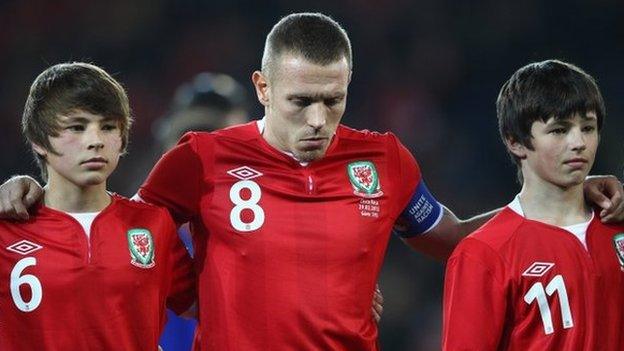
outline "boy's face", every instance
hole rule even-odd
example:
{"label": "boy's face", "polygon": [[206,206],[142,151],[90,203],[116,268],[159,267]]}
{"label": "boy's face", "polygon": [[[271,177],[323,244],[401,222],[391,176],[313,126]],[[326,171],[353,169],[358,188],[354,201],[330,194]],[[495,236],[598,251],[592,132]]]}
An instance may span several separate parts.
{"label": "boy's face", "polygon": [[524,147],[525,157],[522,170],[526,180],[527,174],[563,188],[581,184],[589,172],[593,164],[599,140],[596,113],[589,112],[583,116],[577,114],[568,119],[558,120],[551,118],[545,123],[541,121],[534,122],[531,129],[533,150]]}
{"label": "boy's face", "polygon": [[103,184],[116,167],[121,153],[122,141],[118,121],[98,115],[92,114],[82,110],[75,110],[65,115],[59,115],[60,132],[58,136],[49,138],[52,148],[57,154],[44,149],[36,145],[32,145],[36,152],[45,157],[48,174],[48,184],[54,184],[71,183],[81,188],[96,185]]}

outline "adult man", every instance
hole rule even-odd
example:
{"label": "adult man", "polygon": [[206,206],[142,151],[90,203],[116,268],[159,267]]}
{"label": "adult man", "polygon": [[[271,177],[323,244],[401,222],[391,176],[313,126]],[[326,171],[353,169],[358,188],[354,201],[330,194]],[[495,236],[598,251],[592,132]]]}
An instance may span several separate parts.
{"label": "adult man", "polygon": [[[446,257],[459,238],[478,227],[488,215],[461,222],[433,198],[426,188],[414,159],[393,135],[355,131],[339,124],[346,107],[347,88],[351,78],[351,46],[345,31],[325,14],[290,14],[276,24],[267,37],[261,71],[254,72],[252,78],[259,101],[265,106],[265,118],[248,124],[210,133],[191,133],[161,159],[139,191],[142,200],[168,207],[178,222],[190,221],[195,234],[195,246],[199,269],[199,298],[203,350],[376,350],[377,328],[371,315],[370,305],[376,280],[394,221],[401,217],[399,232],[410,245],[441,258]],[[621,204],[616,198],[611,211]],[[426,232],[426,236],[410,237]]]}
{"label": "adult man", "polygon": [[600,222],[586,203],[583,194],[582,183],[593,165],[605,114],[604,102],[594,79],[576,66],[555,59],[530,64],[520,69],[503,85],[497,101],[497,108],[501,137],[522,175],[523,183],[522,190],[512,203],[485,225],[462,241],[448,261],[444,299],[444,350],[613,350],[623,350],[624,342],[621,326],[624,321],[624,237],[622,224],[606,225]]}

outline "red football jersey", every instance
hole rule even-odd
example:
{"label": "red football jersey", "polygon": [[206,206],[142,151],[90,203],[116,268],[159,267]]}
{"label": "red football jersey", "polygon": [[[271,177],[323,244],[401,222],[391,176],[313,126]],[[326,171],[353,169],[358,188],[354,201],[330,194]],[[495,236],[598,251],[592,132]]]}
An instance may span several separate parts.
{"label": "red football jersey", "polygon": [[210,133],[190,133],[159,161],[139,192],[141,199],[170,208],[178,222],[192,220],[199,277],[201,344],[203,350],[278,350],[376,350],[377,327],[371,315],[373,292],[393,224],[410,199],[421,179],[417,162],[392,134],[382,134],[339,127],[324,157],[305,166],[269,145],[262,137],[255,122]]}
{"label": "red football jersey", "polygon": [[89,240],[79,222],[67,214],[42,206],[37,208],[33,217],[25,223],[0,221],[0,332],[0,350],[23,351],[43,350],[50,351],[118,350],[155,351],[164,321],[165,304],[179,313],[187,310],[194,300],[194,275],[192,262],[176,233],[174,223],[166,210],[151,205],[133,202],[114,194],[112,203],[99,213],[92,223]]}
{"label": "red football jersey", "polygon": [[624,333],[620,330],[624,324],[624,270],[618,256],[624,254],[623,226],[606,225],[601,223],[597,215],[590,223],[586,234],[587,250],[576,236],[558,227],[527,219],[507,207],[484,226],[461,242],[448,261],[445,281],[443,343],[443,350],[494,350],[535,351],[550,350],[565,351],[579,350],[624,351]]}

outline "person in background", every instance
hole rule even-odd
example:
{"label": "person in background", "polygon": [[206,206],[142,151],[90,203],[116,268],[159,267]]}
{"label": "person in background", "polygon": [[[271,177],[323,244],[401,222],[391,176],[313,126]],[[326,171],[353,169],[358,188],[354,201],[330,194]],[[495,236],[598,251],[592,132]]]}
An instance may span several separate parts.
{"label": "person in background", "polygon": [[[172,100],[170,110],[166,115],[155,122],[153,129],[159,155],[171,149],[184,134],[190,131],[203,131],[208,132],[238,124],[247,122],[249,118],[247,113],[249,102],[248,94],[242,85],[232,77],[224,73],[202,72],[178,87]],[[178,351],[199,350],[200,336],[196,320],[180,317],[174,311],[167,311],[168,321],[159,342],[166,351]],[[193,252],[192,236],[187,222],[178,228],[178,233],[192,256]]]}

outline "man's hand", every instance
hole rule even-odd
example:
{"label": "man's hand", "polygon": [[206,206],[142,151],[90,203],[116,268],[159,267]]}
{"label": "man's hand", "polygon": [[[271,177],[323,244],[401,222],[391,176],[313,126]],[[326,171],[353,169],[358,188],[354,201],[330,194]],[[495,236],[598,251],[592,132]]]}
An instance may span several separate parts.
{"label": "man's hand", "polygon": [[38,201],[43,196],[43,189],[36,180],[28,176],[14,176],[0,186],[0,218],[22,220],[29,220],[29,215],[27,209]]}
{"label": "man's hand", "polygon": [[378,285],[377,283],[375,290],[374,296],[373,298],[372,313],[376,323],[379,323],[381,316],[383,312],[383,297]]}
{"label": "man's hand", "polygon": [[602,222],[609,223],[621,222],[624,221],[624,190],[619,180],[615,176],[591,176],[586,179],[584,183],[584,193],[589,203],[593,205],[601,208],[600,215]]}

